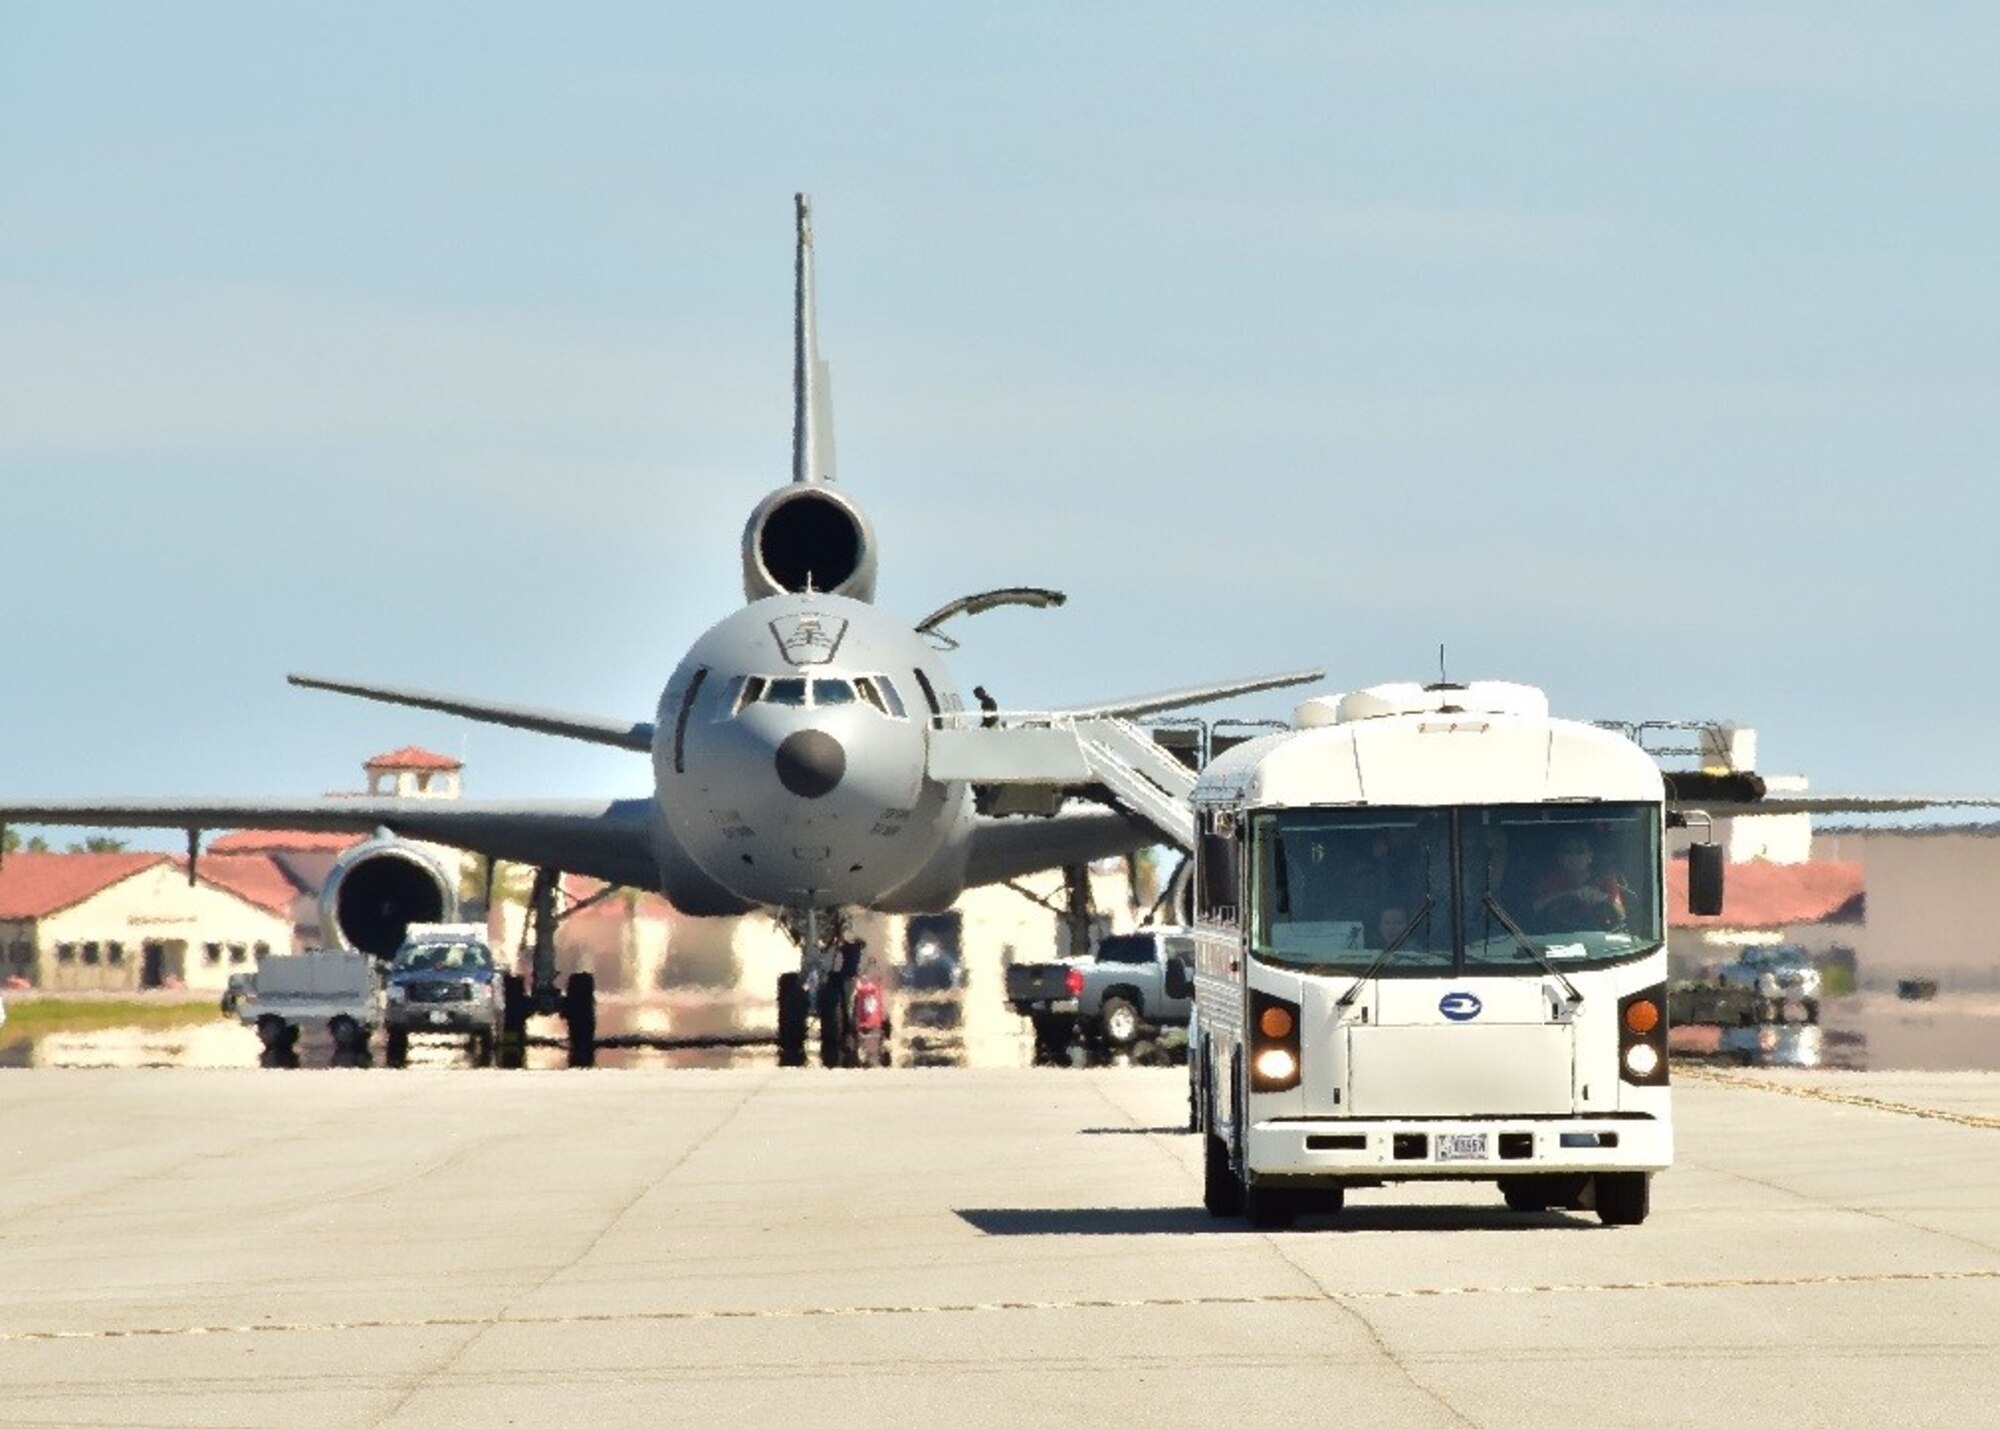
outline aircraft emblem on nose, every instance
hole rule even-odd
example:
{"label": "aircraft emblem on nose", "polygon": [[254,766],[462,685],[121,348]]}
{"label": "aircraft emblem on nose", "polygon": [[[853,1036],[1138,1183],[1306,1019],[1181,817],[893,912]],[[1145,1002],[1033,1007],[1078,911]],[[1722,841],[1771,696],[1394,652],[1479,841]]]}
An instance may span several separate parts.
{"label": "aircraft emblem on nose", "polygon": [[814,612],[803,612],[797,615],[781,617],[770,622],[770,628],[785,659],[795,666],[824,664],[832,660],[846,632],[848,622],[844,617],[824,616]]}

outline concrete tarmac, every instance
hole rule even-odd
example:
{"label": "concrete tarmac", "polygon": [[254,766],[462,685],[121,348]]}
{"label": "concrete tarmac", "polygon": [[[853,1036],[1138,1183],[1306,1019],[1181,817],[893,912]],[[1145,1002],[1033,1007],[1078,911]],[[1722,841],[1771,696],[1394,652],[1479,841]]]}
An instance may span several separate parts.
{"label": "concrete tarmac", "polygon": [[1493,1426],[1978,1424],[2000,1422],[2000,1075],[1691,1072],[1678,1080],[1679,1164],[1657,1182],[1647,1225],[1607,1231],[1586,1213],[1509,1214],[1491,1185],[1354,1192],[1346,1212],[1267,1234],[1201,1212],[1199,1143],[1183,1132],[1185,1077],[1178,1069],[679,1072],[41,1072],[0,1075],[0,1421],[10,1425],[1165,1424],[1260,1422]]}

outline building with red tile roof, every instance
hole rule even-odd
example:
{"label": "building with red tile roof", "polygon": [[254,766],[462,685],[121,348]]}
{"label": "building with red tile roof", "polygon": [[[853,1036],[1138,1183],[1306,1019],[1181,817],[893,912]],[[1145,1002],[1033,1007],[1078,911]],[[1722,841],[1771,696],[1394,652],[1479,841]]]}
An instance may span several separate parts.
{"label": "building with red tile roof", "polygon": [[183,860],[159,853],[81,853],[15,852],[0,860],[0,974],[8,983],[62,991],[126,991],[184,985],[222,991],[230,972],[248,970],[260,956],[293,948],[293,903],[298,891],[269,858],[246,854],[204,859],[191,886]]}
{"label": "building with red tile roof", "polygon": [[371,757],[364,765],[368,794],[379,796],[423,798],[458,798],[462,791],[462,762],[441,754],[415,746],[406,747]]}

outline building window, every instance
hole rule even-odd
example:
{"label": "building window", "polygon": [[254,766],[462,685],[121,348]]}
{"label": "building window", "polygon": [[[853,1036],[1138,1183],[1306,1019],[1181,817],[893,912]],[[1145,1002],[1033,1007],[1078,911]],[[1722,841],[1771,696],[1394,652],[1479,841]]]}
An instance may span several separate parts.
{"label": "building window", "polygon": [[247,947],[240,943],[231,943],[229,947],[229,962],[233,965],[240,965],[246,962],[248,955]]}
{"label": "building window", "polygon": [[58,963],[70,964],[76,962],[76,946],[72,943],[58,943],[56,950]]}
{"label": "building window", "polygon": [[222,944],[212,942],[204,944],[203,953],[205,965],[215,966],[221,964],[222,954]]}
{"label": "building window", "polygon": [[268,943],[260,941],[254,945],[253,954],[255,961],[260,965],[269,955],[271,950]]}
{"label": "building window", "polygon": [[124,956],[124,949],[121,941],[111,941],[106,944],[106,961],[113,966],[119,966],[123,964]]}
{"label": "building window", "polygon": [[10,961],[17,966],[27,966],[33,961],[33,947],[27,940],[16,940],[10,946]]}
{"label": "building window", "polygon": [[98,943],[94,941],[86,941],[82,948],[82,962],[86,965],[97,965],[100,961],[100,948]]}

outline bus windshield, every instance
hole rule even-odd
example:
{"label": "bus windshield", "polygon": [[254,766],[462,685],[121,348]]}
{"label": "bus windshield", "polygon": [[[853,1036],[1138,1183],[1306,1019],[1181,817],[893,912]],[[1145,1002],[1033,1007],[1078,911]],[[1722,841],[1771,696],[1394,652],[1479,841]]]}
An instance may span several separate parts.
{"label": "bus windshield", "polygon": [[1293,809],[1260,814],[1252,821],[1252,951],[1265,960],[1316,970],[1359,973],[1388,953],[1376,973],[1384,977],[1477,973],[1538,974],[1546,962],[1561,968],[1615,962],[1654,950],[1662,940],[1658,805],[1641,803],[1412,808]]}

